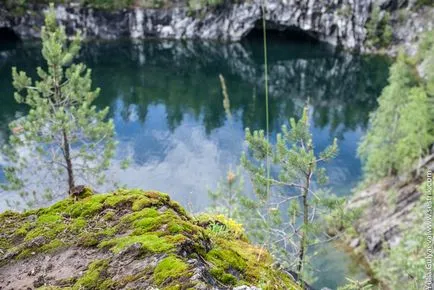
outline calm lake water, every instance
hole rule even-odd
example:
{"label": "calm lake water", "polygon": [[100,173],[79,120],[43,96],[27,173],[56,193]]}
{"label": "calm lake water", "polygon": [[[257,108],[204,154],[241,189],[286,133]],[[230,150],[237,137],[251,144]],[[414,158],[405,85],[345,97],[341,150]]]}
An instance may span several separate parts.
{"label": "calm lake water", "polygon": [[[110,116],[115,120],[118,143],[118,159],[131,155],[133,163],[126,171],[117,170],[115,163],[113,170],[116,180],[130,187],[159,190],[167,193],[193,211],[203,211],[208,203],[207,188],[215,188],[228,169],[238,165],[243,146],[244,128],[265,129],[265,115],[262,43],[260,39],[231,44],[160,41],[133,42],[127,41],[91,42],[84,45],[80,57],[93,71],[93,82],[103,90],[96,104],[100,107],[111,106]],[[328,165],[331,190],[339,195],[347,195],[360,178],[361,166],[356,154],[357,144],[366,129],[369,114],[376,106],[376,99],[387,80],[388,60],[377,56],[360,56],[336,51],[324,45],[286,41],[271,39],[269,46],[270,104],[270,127],[273,135],[288,118],[299,116],[306,99],[310,98],[314,142],[318,150],[325,148],[337,136],[339,140],[340,155]],[[0,144],[8,136],[7,123],[25,113],[25,109],[14,102],[11,81],[11,67],[16,66],[34,76],[35,67],[42,64],[39,42],[27,42],[18,44],[0,44]],[[361,269],[351,265],[350,258],[332,247],[327,247],[327,254],[314,261],[320,271],[315,286],[335,288],[343,282],[345,276],[361,276]],[[232,118],[226,117],[218,74],[224,75],[229,93]],[[0,211],[8,208],[2,200],[15,198],[9,193],[0,193]]]}

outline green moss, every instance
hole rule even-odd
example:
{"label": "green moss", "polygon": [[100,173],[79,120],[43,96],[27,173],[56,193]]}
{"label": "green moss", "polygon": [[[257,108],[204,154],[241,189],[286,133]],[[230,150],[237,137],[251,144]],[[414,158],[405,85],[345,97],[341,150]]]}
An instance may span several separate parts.
{"label": "green moss", "polygon": [[[33,249],[27,248],[29,249],[25,249],[19,252],[19,253],[16,257],[16,259],[23,259],[31,256],[36,254],[35,250]],[[15,248],[11,249],[14,250],[15,250]]]}
{"label": "green moss", "polygon": [[158,212],[155,208],[146,208],[138,212],[135,212],[131,214],[126,216],[122,219],[124,223],[129,224],[133,230],[133,235],[138,235],[158,230],[164,234],[176,234],[180,233],[189,234],[193,235],[202,230],[201,228],[193,224],[182,219],[177,212],[171,208],[167,209],[162,213]]}
{"label": "green moss", "polygon": [[100,233],[106,236],[114,236],[117,232],[118,231],[117,227],[111,227],[103,229]]}
{"label": "green moss", "polygon": [[177,284],[175,285],[162,288],[165,290],[179,290],[183,289],[181,287],[181,285]]}
{"label": "green moss", "polygon": [[170,200],[170,198],[168,194],[156,191],[147,191],[146,193],[145,191],[145,196],[152,199],[161,200],[164,204],[168,204]]}
{"label": "green moss", "polygon": [[153,205],[153,201],[150,199],[146,197],[142,197],[142,198],[137,199],[133,202],[132,206],[132,210],[135,211],[139,211],[146,207]]}
{"label": "green moss", "polygon": [[117,289],[116,288],[115,286],[116,284],[113,280],[109,279],[107,279],[103,281],[100,285],[98,289],[105,290]]}
{"label": "green moss", "polygon": [[115,219],[115,212],[113,211],[109,211],[105,213],[103,217],[104,220],[107,221],[114,221]]}
{"label": "green moss", "polygon": [[140,234],[148,232],[155,231],[162,227],[164,225],[166,225],[171,221],[177,220],[177,216],[172,210],[168,210],[161,214],[156,211],[152,214],[152,208],[147,208],[147,217],[143,216],[141,219],[137,219],[132,223],[134,230],[133,234]]}
{"label": "green moss", "polygon": [[[235,285],[238,280],[245,279],[247,275],[245,273],[247,268],[247,264],[244,258],[240,256],[237,252],[229,248],[225,248],[218,246],[209,251],[206,255],[206,260],[212,264],[213,266],[210,272],[214,277],[222,283],[226,285]],[[236,277],[230,273],[238,272],[239,277]]]}
{"label": "green moss", "polygon": [[86,247],[90,247],[95,246],[99,244],[102,238],[98,233],[88,232],[83,232],[78,236],[78,240],[80,245]]}
{"label": "green moss", "polygon": [[39,225],[29,231],[26,236],[24,240],[29,241],[39,237],[43,237],[47,239],[47,240],[51,240],[55,238],[61,233],[65,231],[67,227],[64,223],[54,223],[49,225],[45,224]]}
{"label": "green moss", "polygon": [[[12,210],[7,210],[2,213],[0,213],[0,221],[4,222],[6,219],[15,218],[19,218],[21,215],[19,213],[11,211]],[[4,223],[0,224],[3,225],[3,224]]]}
{"label": "green moss", "polygon": [[15,234],[18,236],[26,236],[28,232],[31,227],[31,224],[28,222],[25,223],[20,227],[16,230],[15,229]]}
{"label": "green moss", "polygon": [[155,268],[153,276],[155,284],[161,285],[167,281],[170,282],[171,279],[175,279],[187,274],[188,274],[188,265],[180,259],[175,256],[171,255],[163,259]]}
{"label": "green moss", "polygon": [[184,208],[177,202],[175,201],[170,201],[170,207],[174,209],[176,213],[177,212],[179,214],[187,217],[188,215]]}
{"label": "green moss", "polygon": [[170,233],[175,234],[183,232],[185,229],[185,228],[182,224],[175,222],[169,222],[168,227],[169,228],[167,228]]}
{"label": "green moss", "polygon": [[138,220],[149,218],[154,218],[158,216],[159,214],[158,210],[154,208],[144,208],[143,210],[126,215],[122,217],[121,221],[125,223],[132,223]]}
{"label": "green moss", "polygon": [[243,258],[238,255],[239,254],[233,251],[234,250],[219,248],[221,247],[218,247],[213,249],[209,252],[208,253],[206,257],[208,261],[209,261],[215,265],[222,268],[226,270],[230,268],[233,268],[242,271],[246,268],[246,264]]}
{"label": "green moss", "polygon": [[[16,213],[9,211],[0,214],[0,248],[1,252],[5,252],[13,246],[17,239],[21,240],[27,233],[29,223],[22,221],[23,217]],[[1,265],[1,258],[0,263]]]}
{"label": "green moss", "polygon": [[39,216],[37,220],[37,224],[42,224],[57,223],[62,221],[62,217],[60,215],[54,214],[46,214]]}
{"label": "green moss", "polygon": [[98,247],[101,248],[109,247],[114,253],[118,253],[127,247],[131,245],[136,243],[140,243],[144,251],[154,253],[159,253],[168,251],[174,248],[174,243],[168,241],[168,239],[160,237],[155,234],[143,234],[145,235],[133,236],[129,236],[116,238],[109,240],[101,242]]}
{"label": "green moss", "polygon": [[62,241],[58,239],[54,239],[47,244],[43,245],[38,252],[48,252],[56,250],[62,247],[68,245]]}
{"label": "green moss", "polygon": [[102,229],[98,231],[84,231],[79,234],[78,239],[78,244],[81,246],[89,247],[96,246],[103,240],[115,236],[117,232],[117,228],[115,227],[107,227],[109,228]]}
{"label": "green moss", "polygon": [[170,243],[175,245],[180,244],[186,241],[187,237],[181,234],[177,234],[175,235],[170,235],[165,237],[166,240]]}
{"label": "green moss", "polygon": [[[132,275],[121,277],[114,282],[109,279],[107,271],[110,260],[99,260],[89,265],[88,269],[82,277],[72,279],[59,286],[77,289],[119,289],[138,279],[153,279],[160,289],[185,289],[196,286],[190,283],[188,278],[192,274],[184,258],[175,256],[179,251],[186,252],[188,257],[201,256],[210,266],[210,274],[223,284],[230,286],[241,283],[258,286],[259,281],[272,281],[260,284],[263,289],[287,289],[300,289],[279,270],[273,269],[271,256],[264,250],[255,247],[248,243],[241,225],[222,216],[201,216],[197,221],[189,217],[179,204],[170,200],[169,196],[156,192],[146,192],[139,190],[118,190],[115,194],[94,195],[75,201],[69,198],[50,207],[20,214],[9,212],[0,215],[0,249],[16,259],[25,258],[43,252],[55,251],[60,248],[72,246],[87,247],[110,249],[112,253],[116,254],[136,243],[141,247],[141,257],[150,256],[161,257],[162,253],[169,255],[158,264],[156,268],[150,267]],[[216,234],[213,225],[225,230]],[[0,265],[10,262],[0,257]],[[112,259],[115,255],[102,251]],[[45,237],[35,241],[39,237]]]}
{"label": "green moss", "polygon": [[[8,235],[0,236],[0,250],[5,251],[11,248],[11,241],[31,241],[42,236],[48,244],[43,246],[47,250],[66,245],[61,240],[87,247],[98,245],[104,240],[106,244],[114,243],[113,247],[116,250],[140,240],[146,251],[156,252],[172,248],[176,242],[184,240],[184,237],[170,237],[153,240],[153,237],[168,234],[177,234],[188,229],[188,226],[179,222],[180,227],[174,228],[179,223],[171,221],[179,218],[175,211],[170,208],[170,199],[168,195],[155,192],[146,192],[138,190],[129,191],[121,190],[114,194],[104,195],[91,195],[78,201],[68,198],[49,207],[27,212],[21,215],[13,212],[6,212],[0,215],[2,234],[8,229]],[[145,207],[141,210],[130,214],[123,214],[122,218],[117,218],[117,212],[127,204],[126,210],[135,204],[135,209],[145,206],[168,206],[164,213],[160,213],[155,207]],[[129,228],[133,229],[135,237],[128,242],[128,237],[121,237],[115,240],[107,240],[119,232]],[[163,231],[152,234],[148,242],[142,241],[140,236],[159,229],[170,223],[171,227],[167,234]],[[17,257],[27,256],[34,250],[30,249],[21,256],[18,252]],[[104,215],[98,215],[104,210]],[[35,218],[27,219],[31,216]]]}
{"label": "green moss", "polygon": [[72,217],[89,217],[101,211],[104,205],[103,204],[99,202],[95,202],[93,199],[89,199],[88,202],[83,202],[77,203],[72,206],[68,209]]}
{"label": "green moss", "polygon": [[230,274],[225,272],[222,268],[214,267],[210,269],[210,273],[213,277],[221,282],[226,285],[235,285],[237,281],[237,278]]}
{"label": "green moss", "polygon": [[187,222],[181,219],[179,215],[172,209],[169,208],[162,213],[158,212],[158,210],[154,208],[145,208],[140,211],[127,215],[122,218],[122,222],[126,225],[133,229],[133,235],[140,235],[145,233],[159,230],[163,233],[170,234],[187,233],[194,234],[202,229],[197,226],[193,225],[191,222]]}
{"label": "green moss", "polygon": [[136,221],[133,225],[135,229],[133,232],[134,235],[138,235],[156,230],[158,229],[161,224],[161,218],[143,218],[143,219]]}
{"label": "green moss", "polygon": [[94,195],[94,194],[93,190],[89,187],[85,187],[84,189],[78,197],[80,199],[86,198],[91,196]]}
{"label": "green moss", "polygon": [[69,227],[71,231],[76,232],[81,232],[81,230],[87,226],[87,222],[85,218],[76,218],[78,219],[74,219],[72,223],[71,223]]}
{"label": "green moss", "polygon": [[202,234],[203,232],[203,228],[191,223],[191,222],[178,219],[172,219],[167,222],[167,228],[168,232],[172,234],[183,233],[187,233],[193,235]]}
{"label": "green moss", "polygon": [[298,285],[285,274],[277,269],[273,268],[273,259],[266,250],[256,247],[241,239],[221,238],[217,238],[213,241],[216,245],[206,256],[206,260],[213,265],[211,272],[214,277],[224,284],[232,284],[234,280],[226,274],[231,275],[234,271],[238,273],[240,277],[236,277],[237,281],[235,285],[247,284],[258,285],[258,281],[264,281],[261,285],[262,289],[300,289]]}
{"label": "green moss", "polygon": [[73,287],[74,290],[89,289],[110,289],[111,284],[105,277],[109,262],[108,260],[97,260],[89,264],[86,272],[77,281]]}
{"label": "green moss", "polygon": [[109,207],[116,207],[132,203],[131,200],[132,197],[126,197],[123,195],[112,195],[106,198],[104,204]]}
{"label": "green moss", "polygon": [[41,209],[34,213],[35,214],[41,215],[44,214],[68,214],[68,208],[74,205],[75,204],[73,199],[69,198],[66,199],[61,201],[60,201],[49,207],[42,209]]}
{"label": "green moss", "polygon": [[[2,253],[6,252],[9,248],[10,249],[12,245],[11,244],[9,240],[5,238],[0,238],[0,249]],[[1,266],[1,261],[0,264]]]}

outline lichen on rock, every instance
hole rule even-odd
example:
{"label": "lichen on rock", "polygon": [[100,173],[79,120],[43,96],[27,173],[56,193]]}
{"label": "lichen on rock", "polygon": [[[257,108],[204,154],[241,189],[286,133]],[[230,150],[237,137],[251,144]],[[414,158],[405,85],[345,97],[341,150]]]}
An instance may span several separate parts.
{"label": "lichen on rock", "polygon": [[273,267],[273,262],[269,253],[249,243],[243,231],[242,226],[222,216],[203,215],[199,217],[192,217],[176,202],[171,200],[168,195],[156,191],[126,190],[122,189],[109,194],[88,195],[77,201],[71,197],[46,208],[17,213],[9,211],[0,214],[0,284],[7,289],[18,289],[30,287],[42,289],[149,289],[228,289],[244,285],[266,289],[301,289],[284,271]]}

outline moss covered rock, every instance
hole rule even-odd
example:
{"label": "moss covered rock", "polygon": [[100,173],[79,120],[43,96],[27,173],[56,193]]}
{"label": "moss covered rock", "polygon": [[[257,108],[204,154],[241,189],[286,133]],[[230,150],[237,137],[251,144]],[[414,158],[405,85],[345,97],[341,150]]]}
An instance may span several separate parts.
{"label": "moss covered rock", "polygon": [[77,201],[66,199],[47,208],[18,213],[8,211],[0,215],[0,284],[6,289],[25,289],[29,288],[52,289],[231,289],[237,286],[246,285],[259,287],[263,289],[301,289],[284,271],[273,268],[272,259],[267,252],[250,244],[245,236],[241,226],[222,216],[210,216],[190,217],[182,207],[163,193],[138,190],[119,190],[110,194],[89,195]]}

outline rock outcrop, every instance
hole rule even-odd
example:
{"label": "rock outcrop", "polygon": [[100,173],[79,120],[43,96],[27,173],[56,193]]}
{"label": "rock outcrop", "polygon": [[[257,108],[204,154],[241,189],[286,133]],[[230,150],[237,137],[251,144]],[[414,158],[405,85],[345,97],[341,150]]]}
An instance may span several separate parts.
{"label": "rock outcrop", "polygon": [[78,202],[70,198],[59,202],[50,207],[21,213],[7,212],[0,214],[0,289],[65,289],[253,289],[259,286],[263,289],[301,289],[286,272],[273,266],[271,257],[267,252],[248,243],[241,226],[221,216],[203,216],[193,219],[176,203],[165,194],[138,190],[119,190],[113,193],[93,195],[87,191],[87,197],[82,197]]}
{"label": "rock outcrop", "polygon": [[[229,41],[237,41],[243,38],[252,30],[261,26],[261,20],[263,15],[262,0],[251,0],[247,1],[227,2],[221,5],[194,10],[186,4],[178,4],[163,9],[135,8],[112,11],[98,10],[81,6],[77,4],[61,5],[56,6],[57,17],[63,23],[70,34],[78,30],[82,30],[84,37],[93,38],[111,39],[124,37],[137,38],[186,39],[196,38]],[[370,18],[370,13],[374,5],[380,6],[382,15],[388,11],[392,14],[391,22],[394,36],[394,44],[405,44],[411,50],[420,32],[434,28],[434,7],[420,7],[416,9],[412,1],[386,0],[326,0],[322,1],[312,0],[267,0],[265,17],[269,29],[300,33],[304,33],[308,36],[330,44],[350,49],[366,51],[367,31],[365,27]],[[43,12],[47,6],[31,6],[23,15],[15,15],[0,7],[0,28],[9,28],[22,38],[30,38],[39,37],[39,30],[43,22]]]}
{"label": "rock outcrop", "polygon": [[413,224],[416,218],[416,213],[414,209],[416,207],[421,195],[420,185],[426,180],[426,174],[427,170],[434,171],[434,154],[430,154],[420,163],[420,167],[409,175],[405,176],[390,177],[383,180],[370,186],[366,189],[356,193],[349,204],[349,210],[363,209],[362,213],[354,225],[357,235],[352,237],[348,242],[351,247],[360,251],[370,263],[386,254],[385,250],[398,245],[402,237],[403,231]]}

